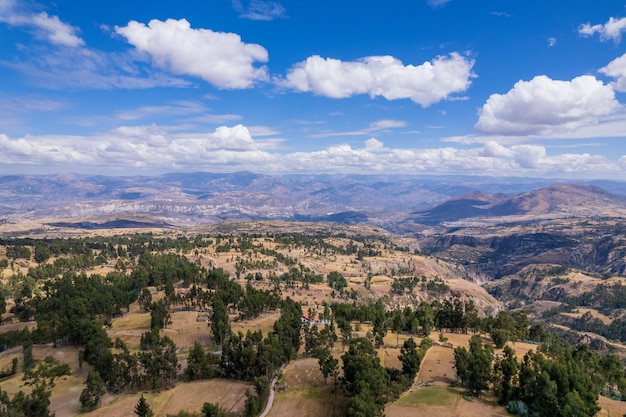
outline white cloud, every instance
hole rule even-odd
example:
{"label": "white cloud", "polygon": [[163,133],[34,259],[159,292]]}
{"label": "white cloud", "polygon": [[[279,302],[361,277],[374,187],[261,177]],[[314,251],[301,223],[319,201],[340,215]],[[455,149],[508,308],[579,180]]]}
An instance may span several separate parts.
{"label": "white cloud", "polygon": [[612,17],[604,24],[591,25],[590,23],[586,23],[579,26],[578,33],[584,36],[592,36],[595,34],[599,34],[601,40],[604,41],[612,40],[616,43],[620,43],[622,32],[626,31],[626,18],[621,18],[617,19]]}
{"label": "white cloud", "polygon": [[57,45],[72,47],[76,47],[84,45],[84,41],[76,35],[77,29],[72,26],[61,21],[58,16],[51,16],[44,12],[35,14],[19,10],[15,1],[11,0],[2,0],[0,3],[0,21],[8,24],[12,26],[34,28],[38,36],[46,39],[50,42]]}
{"label": "white cloud", "polygon": [[554,37],[548,37],[547,40],[548,46],[551,47],[555,46],[557,42],[557,39]]}
{"label": "white cloud", "polygon": [[406,121],[387,119],[383,119],[370,123],[369,127],[366,131],[373,131],[386,130],[394,128],[399,128],[406,127],[407,125]]}
{"label": "white cloud", "polygon": [[239,13],[241,18],[253,20],[269,21],[278,18],[284,18],[286,14],[286,10],[280,3],[271,1],[253,0],[250,1],[247,7],[243,4],[241,0],[232,0],[232,6]]}
{"label": "white cloud", "polygon": [[50,169],[112,173],[133,173],[173,171],[191,171],[230,172],[238,170],[251,170],[268,173],[305,173],[318,172],[321,165],[325,172],[358,173],[378,172],[412,174],[450,174],[516,176],[611,178],[626,178],[624,167],[626,156],[616,155],[613,161],[603,156],[584,153],[567,153],[550,155],[543,146],[527,144],[507,146],[494,139],[483,145],[474,145],[461,148],[448,147],[432,148],[390,148],[374,137],[368,138],[361,147],[345,144],[335,145],[309,152],[286,152],[274,139],[258,140],[252,136],[249,129],[242,125],[220,127],[211,132],[197,133],[176,133],[173,129],[156,125],[144,126],[122,126],[107,133],[95,136],[29,136],[13,139],[0,133],[0,164],[6,166],[29,165]]}
{"label": "white cloud", "polygon": [[365,149],[368,151],[372,152],[376,152],[383,151],[384,149],[384,143],[380,141],[375,138],[371,138],[365,141]]}
{"label": "white cloud", "polygon": [[626,92],[626,53],[612,61],[606,66],[600,69],[599,72],[616,79],[612,84],[616,90],[622,92]]}
{"label": "white cloud", "polygon": [[553,80],[546,76],[538,76],[529,81],[518,81],[507,94],[492,94],[481,109],[479,119],[475,126],[477,131],[488,134],[516,135],[548,134],[557,131],[571,131],[587,125],[596,124],[600,118],[611,115],[620,109],[620,105],[616,99],[614,91],[610,85],[606,85],[592,76],[579,76],[570,81]]}
{"label": "white cloud", "polygon": [[407,123],[401,120],[382,119],[380,120],[369,123],[368,126],[362,129],[351,131],[327,131],[320,133],[312,134],[311,137],[355,136],[370,135],[376,132],[389,132],[394,129],[406,127]]}
{"label": "white cloud", "polygon": [[127,110],[122,110],[117,113],[117,117],[122,120],[138,120],[148,117],[152,117],[160,115],[177,116],[184,116],[197,114],[206,112],[208,109],[199,103],[192,101],[175,101],[168,105],[152,106],[148,106]]}
{"label": "white cloud", "polygon": [[427,2],[430,7],[435,8],[442,7],[446,4],[452,0],[428,0]]}
{"label": "white cloud", "polygon": [[47,13],[43,12],[33,16],[32,20],[35,26],[44,31],[50,41],[55,44],[73,47],[84,45],[84,41],[75,34],[75,28],[60,21],[60,19],[56,16],[49,16]]}
{"label": "white cloud", "polygon": [[441,56],[417,66],[403,65],[401,61],[391,56],[369,56],[356,61],[345,62],[336,59],[313,56],[291,68],[284,79],[276,81],[279,85],[303,92],[308,92],[333,98],[346,98],[358,94],[368,94],[372,97],[381,96],[388,100],[409,99],[423,107],[427,107],[435,103],[449,98],[452,94],[466,91],[471,84],[473,60],[463,57],[457,53],[453,53],[448,56]]}
{"label": "white cloud", "polygon": [[188,81],[165,74],[136,61],[132,54],[121,54],[109,53],[83,48],[66,48],[47,51],[44,55],[35,49],[27,47],[21,51],[26,54],[21,61],[11,62],[4,62],[3,64],[21,73],[28,79],[30,83],[46,89],[81,88],[92,89],[145,89],[159,86],[176,87],[185,87],[190,85]]}
{"label": "white cloud", "polygon": [[215,32],[208,29],[192,29],[189,22],[184,19],[179,20],[169,19],[164,22],[154,19],[146,25],[132,20],[124,27],[115,27],[115,32],[124,37],[139,51],[150,56],[154,65],[174,73],[199,77],[219,88],[234,89],[250,88],[256,81],[266,81],[268,78],[266,66],[254,67],[256,62],[264,63],[268,61],[268,51],[260,45],[243,43],[239,35],[232,33]]}

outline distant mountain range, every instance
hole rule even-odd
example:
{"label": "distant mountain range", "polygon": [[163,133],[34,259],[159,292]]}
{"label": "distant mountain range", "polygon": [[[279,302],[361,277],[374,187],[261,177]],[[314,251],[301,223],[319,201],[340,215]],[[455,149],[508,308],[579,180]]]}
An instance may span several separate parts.
{"label": "distant mountain range", "polygon": [[494,218],[498,217],[523,216],[543,217],[548,216],[621,216],[626,214],[626,196],[612,194],[597,186],[586,184],[554,184],[539,189],[512,196],[499,194],[495,195],[476,191],[449,200],[428,210],[414,213],[413,221],[424,224],[434,225],[479,217]]}
{"label": "distant mountain range", "polygon": [[135,216],[140,216],[148,224],[176,225],[209,224],[225,220],[265,220],[332,221],[348,223],[367,223],[387,227],[411,230],[414,224],[432,226],[471,219],[508,216],[585,215],[626,215],[626,182],[596,181],[583,184],[562,183],[556,184],[549,180],[521,178],[435,177],[420,177],[385,175],[292,175],[276,176],[240,172],[227,174],[207,173],[175,173],[158,176],[109,177],[72,174],[36,176],[16,175],[0,177],[0,223],[32,219],[47,219],[52,223],[73,221],[83,222],[83,228],[96,227],[98,223],[109,222],[116,227],[137,226]]}

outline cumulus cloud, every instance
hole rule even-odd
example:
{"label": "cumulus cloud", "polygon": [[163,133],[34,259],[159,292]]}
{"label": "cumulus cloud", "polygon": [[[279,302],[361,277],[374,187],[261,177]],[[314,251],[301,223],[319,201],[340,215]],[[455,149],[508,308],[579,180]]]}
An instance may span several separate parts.
{"label": "cumulus cloud", "polygon": [[192,29],[190,23],[184,19],[177,20],[171,19],[164,21],[153,19],[146,25],[132,20],[124,27],[115,27],[115,32],[122,36],[140,52],[150,56],[154,65],[177,74],[199,77],[219,88],[232,89],[242,89],[251,87],[256,81],[264,81],[268,79],[266,66],[256,67],[254,63],[264,63],[268,61],[268,51],[258,44],[245,44],[238,34],[232,33],[215,32],[208,29]]}
{"label": "cumulus cloud", "polygon": [[586,37],[592,36],[597,33],[602,41],[606,41],[611,40],[618,44],[621,40],[622,32],[626,31],[626,18],[621,18],[617,19],[612,17],[604,24],[591,25],[590,23],[586,23],[579,26],[578,33]]}
{"label": "cumulus cloud", "polygon": [[84,45],[84,41],[80,37],[76,35],[77,29],[70,25],[61,21],[58,16],[51,16],[44,12],[36,14],[22,11],[18,9],[16,1],[11,0],[2,0],[0,3],[0,21],[8,24],[12,26],[32,28],[35,29],[37,35],[45,39],[54,44],[63,46],[76,47]]}
{"label": "cumulus cloud", "polygon": [[301,92],[308,92],[332,98],[346,98],[358,94],[368,94],[372,97],[381,96],[388,100],[409,99],[423,107],[427,107],[442,100],[450,98],[452,94],[466,91],[471,84],[473,61],[455,52],[447,56],[441,56],[417,66],[404,64],[399,60],[391,56],[372,56],[353,61],[345,62],[337,59],[312,56],[292,67],[288,72],[285,78],[277,81],[279,85]]}
{"label": "cumulus cloud", "polygon": [[246,7],[241,0],[232,0],[232,7],[238,12],[240,17],[251,20],[269,21],[278,18],[284,18],[286,14],[286,10],[279,2],[256,0],[251,0]]}
{"label": "cumulus cloud", "polygon": [[612,84],[616,90],[622,92],[626,92],[626,53],[612,61],[606,66],[600,69],[599,72],[616,79]]}
{"label": "cumulus cloud", "polygon": [[251,170],[268,173],[300,172],[305,173],[318,172],[321,165],[327,172],[356,173],[378,172],[412,174],[464,174],[530,176],[551,176],[624,177],[626,157],[611,160],[599,155],[569,153],[550,155],[543,146],[525,144],[508,146],[496,141],[459,148],[451,147],[429,148],[390,148],[372,136],[360,145],[339,144],[313,151],[287,152],[274,140],[261,140],[254,138],[249,129],[242,125],[222,126],[211,132],[181,133],[162,126],[121,126],[105,134],[94,136],[32,136],[12,138],[0,133],[0,165],[36,165],[40,167],[79,170],[87,169],[91,172],[118,173],[183,170],[188,171],[204,170],[214,172],[229,172],[237,170]]}
{"label": "cumulus cloud", "polygon": [[529,81],[518,81],[507,94],[492,94],[480,110],[479,119],[475,126],[477,131],[488,134],[513,135],[527,135],[553,132],[557,130],[573,130],[586,125],[597,123],[600,118],[611,115],[620,109],[620,105],[616,99],[614,90],[610,85],[606,85],[592,76],[579,76],[570,81],[553,80],[546,76],[538,76]]}

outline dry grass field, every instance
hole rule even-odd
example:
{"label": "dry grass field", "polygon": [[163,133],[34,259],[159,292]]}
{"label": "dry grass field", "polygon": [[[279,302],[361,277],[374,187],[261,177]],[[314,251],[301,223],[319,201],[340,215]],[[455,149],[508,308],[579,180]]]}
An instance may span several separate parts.
{"label": "dry grass field", "polygon": [[179,311],[171,313],[172,324],[160,332],[162,336],[167,336],[172,339],[181,353],[185,353],[197,342],[207,348],[212,342],[210,329],[207,322],[199,322],[195,319],[198,317],[198,312],[192,311]]}
{"label": "dry grass field", "polygon": [[[413,386],[396,401],[388,405],[385,409],[385,415],[389,417],[406,417],[418,415],[441,417],[467,417],[482,416],[486,417],[507,416],[508,414],[493,398],[487,395],[479,399],[467,399],[462,395],[462,389],[450,387],[456,377],[454,366],[454,349],[435,344],[428,351],[422,362],[420,369]],[[466,335],[451,333],[443,333],[454,346],[468,346],[470,335]]]}
{"label": "dry grass field", "polygon": [[604,397],[599,397],[599,403],[601,410],[597,415],[597,417],[621,417],[626,415],[626,402],[620,401],[615,400]]}
{"label": "dry grass field", "polygon": [[[191,412],[199,412],[204,402],[218,403],[224,409],[231,412],[240,412],[243,408],[245,400],[245,394],[248,389],[253,390],[250,384],[244,382],[231,380],[214,379],[212,380],[178,384],[175,388],[157,393],[149,392],[143,393],[144,397],[148,402],[157,417],[164,417],[168,414],[175,414],[182,409]],[[115,398],[111,398],[109,403],[94,411],[83,415],[90,417],[128,417],[134,415],[134,408],[141,394],[126,394]]]}
{"label": "dry grass field", "polygon": [[[86,377],[86,365],[82,370],[79,366],[78,357],[79,349],[71,347],[58,347],[33,345],[33,357],[36,361],[40,361],[47,357],[51,357],[59,364],[69,364],[73,375],[59,377],[55,379],[55,385],[51,391],[50,405],[49,409],[58,417],[70,417],[75,416],[80,413],[80,408],[79,397],[82,390],[84,381]],[[30,392],[30,388],[24,384],[22,372],[18,372],[18,374],[8,379],[3,380],[0,385],[3,391],[13,395],[19,391]],[[19,360],[18,370],[22,370],[22,347],[17,347],[0,353],[0,368],[4,368],[10,365],[11,360],[16,356]]]}
{"label": "dry grass field", "polygon": [[[273,313],[265,313],[255,319],[236,321],[231,320],[231,328],[234,333],[238,332],[242,332],[244,334],[248,331],[256,331],[261,330],[264,336],[273,330],[274,323],[280,316],[280,312],[275,312]],[[205,323],[204,323],[207,328],[210,327]]]}
{"label": "dry grass field", "polygon": [[594,309],[589,308],[579,307],[576,312],[572,313],[568,313],[564,312],[559,314],[572,318],[579,318],[586,313],[590,313],[593,318],[599,319],[602,323],[606,325],[610,325],[612,321],[611,318],[601,313]]}
{"label": "dry grass field", "polygon": [[283,371],[284,380],[287,384],[287,389],[276,393],[273,407],[268,417],[310,417],[333,416],[333,405],[339,410],[341,406],[341,398],[338,398],[336,404],[333,389],[333,383],[331,379],[325,384],[316,359],[312,358],[293,360]]}

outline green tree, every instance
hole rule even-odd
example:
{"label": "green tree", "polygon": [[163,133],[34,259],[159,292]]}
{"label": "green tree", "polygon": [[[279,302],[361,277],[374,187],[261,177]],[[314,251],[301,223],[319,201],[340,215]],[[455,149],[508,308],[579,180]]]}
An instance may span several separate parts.
{"label": "green tree", "polygon": [[148,403],[142,395],[139,400],[135,407],[134,411],[137,416],[140,417],[153,417],[154,413],[151,409],[149,404]]}
{"label": "green tree", "polygon": [[210,324],[214,339],[216,344],[222,345],[227,335],[230,334],[230,327],[229,318],[226,305],[222,299],[219,291],[214,294],[212,302],[212,311]]}
{"label": "green tree", "polygon": [[184,372],[184,378],[188,381],[192,381],[211,378],[213,374],[210,367],[210,359],[202,346],[196,341],[188,353],[187,366]]}
{"label": "green tree", "polygon": [[85,384],[87,385],[80,394],[81,411],[86,412],[96,409],[100,404],[101,397],[105,392],[104,384],[98,372],[94,371],[93,369],[89,369],[88,375]]}
{"label": "green tree", "polygon": [[327,276],[327,281],[329,286],[333,289],[337,291],[341,291],[348,286],[347,280],[345,278],[341,273],[335,271],[331,271]]}
{"label": "green tree", "polygon": [[399,357],[398,357],[402,364],[402,372],[409,376],[410,380],[413,380],[417,374],[419,370],[421,361],[421,356],[417,348],[417,346],[413,338],[408,338],[403,344],[402,348],[401,348]]}
{"label": "green tree", "polygon": [[345,347],[348,343],[352,335],[352,327],[350,321],[343,317],[339,317],[337,320],[337,326],[340,331],[342,339],[342,346],[345,350]]}
{"label": "green tree", "polygon": [[325,385],[327,382],[327,378],[332,375],[334,378],[338,372],[338,361],[331,353],[330,349],[327,346],[318,348],[314,354],[314,356],[318,359],[318,363],[324,379]]}
{"label": "green tree", "polygon": [[150,383],[153,390],[166,385],[170,382],[176,379],[179,366],[176,351],[176,347],[173,341],[168,336],[160,337],[156,331],[149,351],[145,351],[139,352],[139,360],[143,366],[146,377]]}
{"label": "green tree", "polygon": [[153,330],[157,329],[158,330],[165,328],[167,325],[171,324],[171,318],[168,306],[164,300],[160,300],[152,303],[150,307],[151,325],[151,329]]}
{"label": "green tree", "polygon": [[149,310],[152,303],[152,295],[149,289],[144,287],[138,299],[139,304],[142,310],[147,311]]}
{"label": "green tree", "polygon": [[502,358],[496,361],[494,365],[493,379],[494,391],[500,404],[506,406],[513,398],[514,392],[516,388],[515,383],[515,379],[519,370],[519,364],[516,359],[514,350],[509,346],[505,346]]}
{"label": "green tree", "polygon": [[7,303],[6,298],[6,292],[2,289],[0,287],[0,325],[2,322],[2,314],[4,314],[6,310]]}
{"label": "green tree", "polygon": [[202,412],[202,417],[226,417],[227,415],[225,411],[217,404],[205,402],[203,405],[201,412]]}
{"label": "green tree", "polygon": [[36,245],[34,251],[34,258],[35,262],[40,263],[38,264],[45,263],[51,256],[51,252],[49,247],[44,245]]}
{"label": "green tree", "polygon": [[391,327],[393,332],[396,334],[396,347],[398,346],[399,342],[399,335],[402,331],[404,327],[404,322],[402,312],[399,310],[394,310],[392,313]]}
{"label": "green tree", "polygon": [[488,387],[488,383],[491,377],[491,366],[493,358],[493,348],[488,345],[483,345],[480,336],[475,335],[470,338],[470,346],[469,351],[464,347],[457,347],[454,352],[455,358],[455,365],[459,379],[471,394],[479,397],[482,391]]}
{"label": "green tree", "polygon": [[374,348],[367,338],[353,338],[350,342],[348,350],[342,357],[343,363],[344,377],[343,381],[349,398],[347,406],[349,415],[374,417],[383,415],[384,405],[390,398],[391,390],[391,382],[388,374],[382,366]]}

